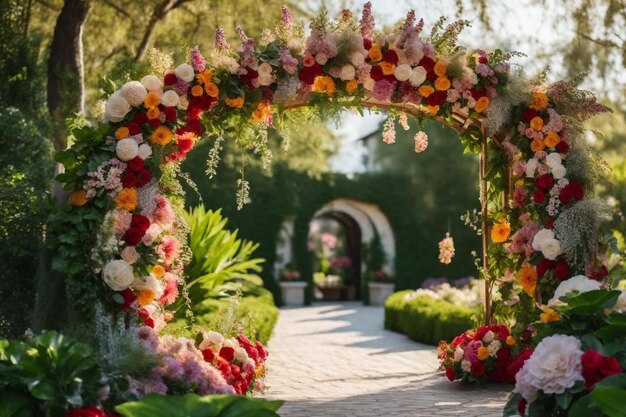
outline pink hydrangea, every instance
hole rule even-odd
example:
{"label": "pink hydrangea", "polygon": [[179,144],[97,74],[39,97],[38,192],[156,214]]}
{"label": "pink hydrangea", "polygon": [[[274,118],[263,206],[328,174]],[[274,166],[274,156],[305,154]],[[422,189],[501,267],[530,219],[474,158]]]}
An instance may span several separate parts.
{"label": "pink hydrangea", "polygon": [[112,225],[113,231],[115,235],[120,236],[124,234],[130,227],[131,222],[132,218],[132,214],[125,210],[114,210],[110,213],[112,213]]}
{"label": "pink hydrangea", "polygon": [[539,230],[539,225],[533,222],[529,222],[514,234],[511,239],[511,243],[506,250],[510,253],[523,253],[527,256],[530,256],[534,251],[532,244],[534,238],[536,234]]}
{"label": "pink hydrangea", "polygon": [[376,82],[374,88],[372,92],[372,97],[377,100],[382,101],[389,101],[395,89],[396,85],[395,81],[391,82],[387,80],[383,79]]}

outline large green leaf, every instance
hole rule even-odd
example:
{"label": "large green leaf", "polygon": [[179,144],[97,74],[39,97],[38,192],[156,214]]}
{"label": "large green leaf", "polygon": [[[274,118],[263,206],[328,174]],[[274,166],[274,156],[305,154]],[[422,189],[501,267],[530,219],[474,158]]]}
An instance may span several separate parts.
{"label": "large green leaf", "polygon": [[621,293],[621,291],[612,290],[594,290],[567,298],[567,305],[558,308],[560,311],[574,315],[586,317],[603,311],[604,309],[612,307],[616,303],[617,299]]}
{"label": "large green leaf", "polygon": [[626,389],[606,386],[596,386],[592,392],[591,396],[597,408],[603,413],[609,417],[626,417],[626,407],[624,407],[624,401],[626,398]]}
{"label": "large green leaf", "polygon": [[34,404],[30,399],[23,395],[12,392],[8,392],[0,396],[0,417],[34,417]]}
{"label": "large green leaf", "polygon": [[607,341],[613,341],[626,338],[626,315],[622,314],[612,314],[607,318],[608,325],[602,328],[595,332],[595,335]]}

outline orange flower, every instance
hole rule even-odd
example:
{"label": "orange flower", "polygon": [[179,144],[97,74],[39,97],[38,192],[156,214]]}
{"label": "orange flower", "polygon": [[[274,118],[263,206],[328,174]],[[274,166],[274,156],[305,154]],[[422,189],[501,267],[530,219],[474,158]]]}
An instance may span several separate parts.
{"label": "orange flower", "polygon": [[445,62],[440,60],[439,62],[438,60],[433,69],[434,73],[439,77],[440,77],[446,74],[447,68],[447,66]]}
{"label": "orange flower", "polygon": [[170,129],[165,126],[159,126],[152,134],[150,140],[153,143],[159,144],[164,146],[168,144],[172,139],[173,135]]}
{"label": "orange flower", "polygon": [[154,108],[158,106],[160,102],[159,96],[157,94],[153,92],[149,92],[146,97],[144,101],[144,106],[147,108]]}
{"label": "orange flower", "polygon": [[439,106],[435,105],[429,105],[427,106],[426,107],[427,111],[433,116],[434,116],[438,113],[439,109]]}
{"label": "orange flower", "polygon": [[349,92],[349,93],[355,91],[358,86],[358,81],[354,79],[353,80],[349,80],[346,84],[346,91]]}
{"label": "orange flower", "polygon": [[538,116],[535,116],[530,122],[530,127],[537,131],[540,131],[543,127],[544,123],[542,118]]}
{"label": "orange flower", "polygon": [[268,119],[268,118],[272,113],[272,105],[267,102],[261,102],[257,105],[257,109],[253,112],[252,117],[254,122],[259,123],[265,123]]}
{"label": "orange flower", "polygon": [[152,270],[152,274],[157,278],[162,278],[165,274],[166,271],[165,270],[163,266],[159,265],[155,265]]}
{"label": "orange flower", "polygon": [[503,221],[493,226],[491,230],[491,238],[494,243],[501,243],[505,242],[508,238],[510,234],[511,228],[509,222]]}
{"label": "orange flower", "polygon": [[488,358],[490,354],[489,349],[483,346],[482,346],[477,349],[477,356],[479,360],[483,361],[487,359]]}
{"label": "orange flower", "polygon": [[117,196],[116,200],[116,204],[117,208],[122,209],[129,211],[135,210],[137,206],[137,202],[138,198],[137,191],[135,188],[123,188]]}
{"label": "orange flower", "polygon": [[549,323],[554,322],[560,320],[560,314],[555,310],[546,306],[542,306],[541,309],[543,311],[540,315],[540,319],[541,323]]}
{"label": "orange flower", "polygon": [[115,138],[119,140],[126,138],[128,138],[130,134],[129,129],[126,127],[121,127],[117,129],[115,133]]}
{"label": "orange flower", "polygon": [[261,363],[255,370],[255,376],[258,378],[260,378],[264,376],[266,371],[265,367],[263,363]]}
{"label": "orange flower", "polygon": [[74,190],[71,194],[70,199],[70,203],[74,206],[82,206],[86,204],[88,202],[87,195],[86,191],[83,189],[77,189],[79,190]]}
{"label": "orange flower", "polygon": [[433,87],[429,85],[421,85],[418,90],[419,94],[423,97],[427,97],[434,93],[434,91],[435,91]]}
{"label": "orange flower", "polygon": [[392,75],[394,72],[396,68],[396,67],[394,64],[384,61],[379,64],[382,70],[384,75]]}
{"label": "orange flower", "polygon": [[137,298],[138,305],[145,306],[149,304],[154,300],[155,296],[154,292],[150,290],[144,289],[145,290],[141,290]]}
{"label": "orange flower", "polygon": [[336,85],[334,81],[331,77],[327,76],[317,76],[314,81],[313,88],[313,92],[325,93],[329,96],[332,96],[336,89]]}
{"label": "orange flower", "polygon": [[441,91],[445,91],[449,89],[451,85],[450,80],[445,76],[439,76],[435,81],[435,86],[436,90]]}
{"label": "orange flower", "polygon": [[490,103],[490,101],[488,97],[484,96],[480,98],[476,101],[476,103],[474,109],[477,113],[482,113],[489,107]]}
{"label": "orange flower", "polygon": [[380,45],[374,44],[370,49],[368,52],[368,56],[372,62],[377,62],[381,60],[382,58],[382,54]]}
{"label": "orange flower", "polygon": [[214,83],[210,82],[206,84],[204,89],[208,96],[213,97],[217,97],[219,94],[219,90],[218,86]]}
{"label": "orange flower", "polygon": [[548,97],[545,93],[541,92],[534,92],[531,97],[531,101],[528,105],[529,108],[539,111],[543,110],[547,107],[548,103]]}
{"label": "orange flower", "polygon": [[204,92],[204,90],[201,85],[196,85],[192,87],[191,92],[192,96],[197,97],[202,96]]}
{"label": "orange flower", "polygon": [[549,132],[544,139],[545,145],[551,148],[553,148],[560,142],[560,138],[559,135],[554,132]]}
{"label": "orange flower", "polygon": [[516,338],[511,335],[507,336],[505,343],[509,346],[514,346],[517,342]]}
{"label": "orange flower", "polygon": [[537,274],[534,266],[529,264],[525,264],[521,269],[518,276],[518,281],[520,285],[526,293],[530,296],[534,298],[537,282]]}
{"label": "orange flower", "polygon": [[206,84],[211,82],[212,80],[213,73],[209,69],[205,69],[203,72],[196,74],[196,78],[200,84]]}
{"label": "orange flower", "polygon": [[149,120],[153,120],[158,119],[160,115],[160,111],[158,107],[154,107],[147,110],[147,117]]}
{"label": "orange flower", "polygon": [[244,101],[243,97],[239,96],[240,97],[232,98],[226,98],[225,101],[226,105],[232,108],[240,108],[244,105]]}
{"label": "orange flower", "polygon": [[541,151],[545,148],[545,144],[543,139],[537,138],[531,142],[531,149],[533,152],[537,152]]}

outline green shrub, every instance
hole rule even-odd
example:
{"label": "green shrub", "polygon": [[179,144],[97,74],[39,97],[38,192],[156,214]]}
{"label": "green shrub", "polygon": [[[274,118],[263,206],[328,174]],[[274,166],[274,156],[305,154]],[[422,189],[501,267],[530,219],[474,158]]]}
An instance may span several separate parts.
{"label": "green shrub", "polygon": [[416,341],[437,346],[440,340],[450,340],[475,325],[473,318],[478,312],[474,309],[453,304],[446,301],[435,300],[425,295],[406,300],[404,296],[414,291],[408,290],[398,292],[389,297],[385,304],[385,328],[394,331],[406,334],[410,338]]}

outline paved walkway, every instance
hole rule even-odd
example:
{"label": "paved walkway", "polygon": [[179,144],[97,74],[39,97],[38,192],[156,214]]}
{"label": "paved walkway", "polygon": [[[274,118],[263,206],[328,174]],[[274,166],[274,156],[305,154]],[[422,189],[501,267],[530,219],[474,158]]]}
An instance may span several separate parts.
{"label": "paved walkway", "polygon": [[383,330],[383,308],[365,306],[355,303],[339,304],[319,304],[312,307],[283,309],[274,334],[269,345],[270,355],[268,359],[268,398],[287,400],[280,412],[282,417],[383,417],[400,416],[404,417],[435,416],[492,417],[500,416],[509,386],[469,387],[447,381],[441,373],[436,373],[437,359],[434,347],[413,342],[403,335]]}

